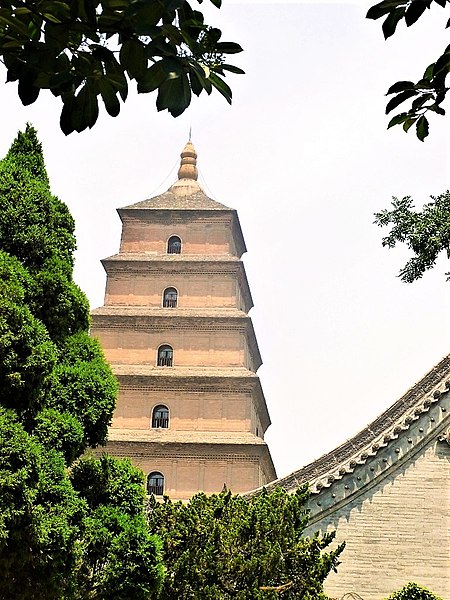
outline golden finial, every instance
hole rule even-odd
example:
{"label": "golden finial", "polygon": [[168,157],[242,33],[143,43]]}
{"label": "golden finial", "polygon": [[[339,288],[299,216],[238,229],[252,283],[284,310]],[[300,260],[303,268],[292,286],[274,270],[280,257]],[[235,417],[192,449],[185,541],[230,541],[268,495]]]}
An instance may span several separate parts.
{"label": "golden finial", "polygon": [[194,147],[190,139],[189,140],[183,150],[181,154],[181,162],[180,167],[178,171],[178,179],[188,179],[197,180],[198,176],[198,171],[196,166],[197,160],[197,155]]}

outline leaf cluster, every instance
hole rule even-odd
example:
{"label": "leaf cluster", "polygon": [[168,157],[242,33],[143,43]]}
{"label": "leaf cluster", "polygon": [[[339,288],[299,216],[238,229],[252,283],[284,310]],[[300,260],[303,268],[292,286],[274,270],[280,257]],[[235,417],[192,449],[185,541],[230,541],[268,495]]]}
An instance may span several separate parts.
{"label": "leaf cluster", "polygon": [[401,590],[395,592],[389,596],[388,600],[442,600],[442,599],[426,589],[416,584],[417,583],[410,582],[404,586]]}
{"label": "leaf cluster", "polygon": [[[0,55],[7,69],[7,81],[18,81],[18,94],[24,106],[35,102],[42,89],[48,89],[63,102],[60,120],[61,128],[65,134],[93,127],[98,117],[100,98],[110,116],[117,116],[120,111],[120,100],[125,101],[128,93],[128,82],[135,79],[139,94],[158,90],[156,104],[158,110],[167,110],[176,118],[190,105],[192,92],[197,96],[204,91],[209,95],[214,87],[231,103],[232,92],[223,79],[226,72],[243,73],[241,69],[225,63],[225,55],[241,52],[241,47],[237,43],[221,41],[221,31],[204,23],[203,13],[193,9],[187,0],[79,0],[70,2],[63,0],[2,1],[0,9]],[[219,8],[222,0],[211,0]]]}
{"label": "leaf cluster", "polygon": [[[401,125],[406,133],[415,124],[417,138],[422,141],[429,135],[429,125],[427,114],[434,113],[441,115],[446,115],[442,104],[449,89],[446,83],[450,68],[450,45],[445,48],[441,56],[426,68],[422,77],[417,82],[407,81],[398,81],[388,89],[387,95],[396,94],[386,105],[386,115],[406,101],[412,99],[411,107],[407,110],[396,115],[389,121],[388,128],[397,125]],[[426,10],[436,3],[443,8],[450,4],[450,0],[384,0],[370,8],[367,14],[367,18],[374,19],[385,17],[382,27],[384,35],[386,39],[395,34],[398,23],[404,20],[408,27],[416,23]],[[450,25],[450,19],[446,23],[447,29]]]}
{"label": "leaf cluster", "polygon": [[450,192],[448,191],[436,197],[431,196],[432,202],[425,204],[421,211],[415,211],[411,197],[405,197],[401,199],[393,198],[391,210],[384,210],[379,213],[375,214],[375,223],[380,226],[392,226],[389,234],[383,238],[382,244],[391,248],[395,247],[397,243],[405,243],[408,248],[413,251],[414,255],[400,271],[399,276],[403,281],[410,283],[422,277],[427,270],[433,267],[440,252],[444,251],[450,259]]}
{"label": "leaf cluster", "polygon": [[143,509],[145,496],[142,472],[137,469],[127,460],[120,460],[104,455],[100,459],[86,458],[73,467],[70,477],[73,487],[86,502],[88,506],[87,517],[85,523],[86,530],[81,543],[82,562],[77,573],[77,593],[79,598],[102,600],[147,600],[157,597],[164,577],[164,570],[161,557],[161,542],[158,537],[149,533]]}
{"label": "leaf cluster", "polygon": [[[66,600],[147,599],[155,597],[164,574],[160,557],[160,541],[148,534],[143,510],[144,500],[143,475],[126,462],[122,463],[111,458],[79,460],[86,448],[104,443],[115,403],[117,384],[97,342],[89,337],[89,308],[86,298],[72,280],[73,252],[75,245],[73,221],[66,206],[51,194],[40,145],[33,127],[18,136],[0,167],[0,571],[0,597],[12,600]],[[78,460],[69,478],[68,467]]]}
{"label": "leaf cluster", "polygon": [[194,496],[188,504],[174,503],[167,498],[160,504],[151,496],[148,507],[149,530],[158,534],[163,539],[163,552],[167,573],[160,599],[180,598],[225,600],[232,599],[251,600],[277,598],[291,598],[318,599],[323,597],[322,583],[329,572],[337,566],[342,547],[327,553],[323,552],[335,535],[307,537],[303,535],[308,519],[306,504],[308,496],[306,488],[301,488],[291,496],[280,488],[248,499],[226,492],[208,497],[201,493]]}

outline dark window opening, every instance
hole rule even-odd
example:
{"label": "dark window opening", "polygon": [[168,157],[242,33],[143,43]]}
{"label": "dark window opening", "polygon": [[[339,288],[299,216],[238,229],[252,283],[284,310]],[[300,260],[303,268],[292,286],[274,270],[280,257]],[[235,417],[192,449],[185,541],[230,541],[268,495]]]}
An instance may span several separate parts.
{"label": "dark window opening", "polygon": [[153,409],[152,418],[152,428],[168,428],[169,424],[169,411],[167,407],[163,405],[158,405]]}
{"label": "dark window opening", "polygon": [[158,357],[157,366],[164,366],[173,367],[173,348],[168,345],[162,345],[158,350]]}
{"label": "dark window opening", "polygon": [[173,308],[177,307],[177,303],[178,293],[176,289],[174,288],[168,288],[164,291],[163,298],[163,307],[168,308]]}
{"label": "dark window opening", "polygon": [[181,252],[181,246],[182,248],[181,239],[177,236],[171,236],[168,241],[167,249],[167,253],[170,254],[180,254]]}
{"label": "dark window opening", "polygon": [[160,496],[164,494],[164,476],[159,472],[153,472],[148,475],[147,481],[147,490],[148,494],[152,494]]}

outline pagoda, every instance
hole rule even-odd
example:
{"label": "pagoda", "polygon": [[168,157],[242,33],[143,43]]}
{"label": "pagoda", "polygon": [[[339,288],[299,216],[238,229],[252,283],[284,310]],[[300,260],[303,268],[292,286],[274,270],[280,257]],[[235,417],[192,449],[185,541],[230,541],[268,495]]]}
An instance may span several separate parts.
{"label": "pagoda", "polygon": [[163,195],[118,209],[123,226],[119,253],[102,261],[107,274],[105,305],[92,312],[92,335],[98,338],[119,382],[120,391],[108,438],[107,451],[116,456],[130,458],[146,475],[148,493],[186,500],[196,492],[215,493],[225,488],[237,493],[257,488],[275,479],[276,475],[264,434],[271,422],[257,372],[261,359],[249,312],[253,304],[241,256],[246,250],[237,212],[208,197],[197,182],[197,154],[190,140],[182,152],[177,181]]}

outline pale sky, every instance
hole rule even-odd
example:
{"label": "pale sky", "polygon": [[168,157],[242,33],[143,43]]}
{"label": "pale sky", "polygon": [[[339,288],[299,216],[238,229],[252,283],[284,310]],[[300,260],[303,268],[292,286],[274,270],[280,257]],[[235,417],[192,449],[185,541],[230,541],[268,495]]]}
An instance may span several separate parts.
{"label": "pale sky", "polygon": [[190,109],[177,119],[156,111],[154,94],[132,94],[115,120],[103,112],[94,130],[66,137],[58,130],[59,102],[44,92],[34,106],[23,108],[16,95],[16,83],[1,86],[0,154],[4,156],[18,129],[23,129],[28,119],[36,127],[43,145],[53,192],[68,204],[76,219],[78,244],[76,280],[88,296],[93,308],[103,303],[105,276],[99,260],[118,251],[121,227],[115,209],[162,193],[175,179],[180,154],[190,129],[199,156],[200,182],[208,195],[238,211],[248,250],[243,257],[255,305],[251,312],[264,364],[259,371],[273,423],[266,435],[279,476],[284,475],[319,457],[355,433],[388,407],[450,351],[449,285],[444,274],[450,267],[445,257],[420,281],[408,286],[395,277],[409,255],[404,249],[390,250],[381,247],[382,230],[373,225],[373,213],[389,206],[391,196],[413,196],[417,206],[449,188],[448,145],[450,116],[431,119],[430,137],[423,143],[398,129],[386,131],[385,92],[398,79],[418,79],[424,69],[448,45],[445,23],[449,15],[438,6],[427,12],[417,25],[384,42],[380,23],[366,20],[364,14],[373,2],[226,2],[220,11],[209,7],[209,21],[223,30],[225,40],[240,42],[246,51],[229,61],[245,69],[247,75],[227,77],[235,95],[231,108],[219,94],[194,100]]}

